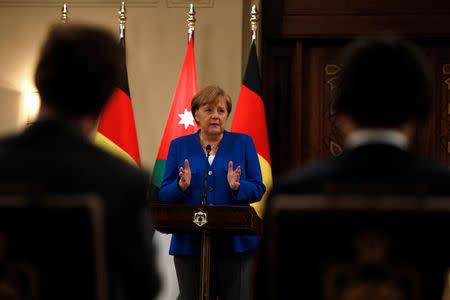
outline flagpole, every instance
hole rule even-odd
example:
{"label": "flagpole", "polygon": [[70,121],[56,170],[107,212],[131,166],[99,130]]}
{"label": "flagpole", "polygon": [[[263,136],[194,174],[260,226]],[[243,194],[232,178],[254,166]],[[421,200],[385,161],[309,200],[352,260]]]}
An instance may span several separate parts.
{"label": "flagpole", "polygon": [[256,40],[256,36],[257,32],[259,19],[258,16],[259,13],[258,13],[256,5],[254,5],[252,6],[250,22],[251,24],[252,38],[252,42]]}
{"label": "flagpole", "polygon": [[63,24],[67,24],[68,22],[68,10],[67,5],[68,4],[64,3],[61,9],[61,15],[60,19]]}
{"label": "flagpole", "polygon": [[125,3],[123,0],[121,3],[121,6],[118,12],[119,18],[120,35],[120,39],[121,39],[125,38],[126,20],[127,22],[126,12],[126,8]]}
{"label": "flagpole", "polygon": [[193,3],[190,4],[190,9],[188,13],[187,25],[188,27],[188,44],[190,40],[194,38],[195,24],[196,20],[195,15],[196,14],[195,11]]}
{"label": "flagpole", "polygon": [[[211,241],[211,236],[209,230],[203,230],[202,233],[201,245],[200,286],[200,300],[209,300],[210,286],[210,263]],[[195,22],[196,22],[194,5],[191,2],[187,20],[188,32],[188,45],[193,38],[194,40]],[[206,219],[207,217],[207,213],[203,211],[203,206],[194,215],[194,224],[197,217],[197,215],[202,216]],[[204,204],[201,205],[204,206]]]}

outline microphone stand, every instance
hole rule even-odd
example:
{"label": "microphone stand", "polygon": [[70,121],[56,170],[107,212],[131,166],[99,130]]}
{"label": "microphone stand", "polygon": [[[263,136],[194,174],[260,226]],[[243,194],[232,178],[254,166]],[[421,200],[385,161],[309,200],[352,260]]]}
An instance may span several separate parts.
{"label": "microphone stand", "polygon": [[[211,240],[211,236],[209,230],[205,229],[202,231],[201,252],[201,263],[200,270],[201,268],[200,279],[200,300],[209,300],[210,270],[210,258]],[[201,196],[201,200],[202,208],[206,205],[207,193],[207,180],[209,164],[209,158],[211,149],[211,145],[207,145],[205,149],[207,153],[206,162],[205,172],[204,191]],[[207,212],[203,212],[206,219]]]}
{"label": "microphone stand", "polygon": [[202,206],[206,205],[207,193],[207,180],[209,164],[209,159],[211,148],[210,144],[209,146],[208,144],[206,147],[207,156],[206,161],[205,172],[204,187],[204,191],[202,195],[201,196],[201,202]]}

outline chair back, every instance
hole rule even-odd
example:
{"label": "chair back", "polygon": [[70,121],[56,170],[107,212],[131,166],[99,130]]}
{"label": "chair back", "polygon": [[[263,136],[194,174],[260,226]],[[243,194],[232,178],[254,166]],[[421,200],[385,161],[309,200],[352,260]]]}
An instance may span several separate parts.
{"label": "chair back", "polygon": [[92,194],[68,195],[34,195],[6,189],[0,192],[0,271],[0,299],[40,299],[44,300],[79,299],[106,300],[106,276],[104,254],[104,234],[103,207],[99,197]]}
{"label": "chair back", "polygon": [[427,196],[420,193],[401,194],[384,192],[377,193],[356,193],[317,195],[276,195],[271,199],[264,222],[264,233],[257,277],[256,299],[315,299],[334,300],[379,299],[441,299],[444,287],[447,270],[450,266],[450,240],[447,235],[450,224],[450,197]]}

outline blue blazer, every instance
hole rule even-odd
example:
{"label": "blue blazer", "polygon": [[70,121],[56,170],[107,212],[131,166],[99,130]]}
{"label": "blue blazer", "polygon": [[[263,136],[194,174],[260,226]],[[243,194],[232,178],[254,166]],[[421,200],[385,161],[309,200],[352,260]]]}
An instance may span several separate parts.
{"label": "blue blazer", "polygon": [[[209,167],[207,182],[208,186],[207,195],[207,204],[222,205],[241,205],[246,206],[253,202],[259,201],[265,192],[265,187],[263,183],[259,161],[253,141],[249,135],[225,131],[213,162]],[[197,133],[175,139],[171,142],[166,163],[164,178],[162,182],[159,195],[161,203],[170,204],[201,204],[201,197],[204,187],[206,157]],[[243,252],[258,249],[258,237],[254,235],[242,235],[228,236],[224,235],[212,244],[212,251],[237,252]],[[170,255],[183,255],[200,254],[201,247],[199,238],[188,234],[173,234],[170,249]],[[184,193],[179,189],[178,184],[179,169],[184,166],[184,159],[188,159],[192,175],[190,187]],[[233,161],[233,170],[240,164],[241,168],[240,186],[237,192],[232,192],[227,179],[228,165],[229,161]]]}

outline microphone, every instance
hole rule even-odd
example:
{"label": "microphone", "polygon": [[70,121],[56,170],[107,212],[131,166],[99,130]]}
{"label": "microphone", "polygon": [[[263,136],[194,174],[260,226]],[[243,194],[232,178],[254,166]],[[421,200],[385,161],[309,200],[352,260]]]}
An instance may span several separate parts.
{"label": "microphone", "polygon": [[207,145],[205,148],[205,149],[207,153],[205,171],[204,190],[203,194],[201,196],[201,203],[202,205],[206,205],[207,193],[207,180],[209,163],[209,159],[211,148],[212,150],[211,145]]}

